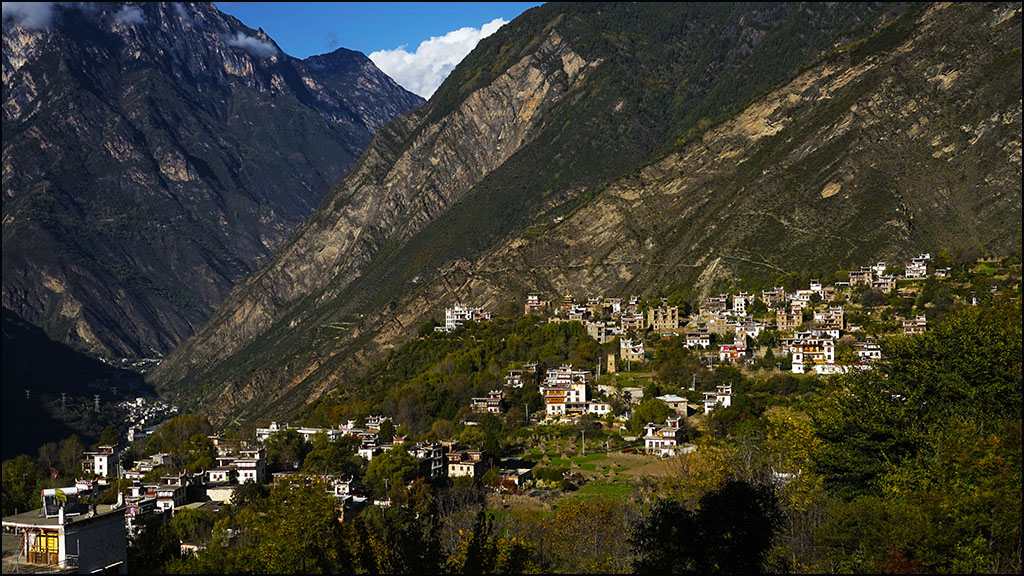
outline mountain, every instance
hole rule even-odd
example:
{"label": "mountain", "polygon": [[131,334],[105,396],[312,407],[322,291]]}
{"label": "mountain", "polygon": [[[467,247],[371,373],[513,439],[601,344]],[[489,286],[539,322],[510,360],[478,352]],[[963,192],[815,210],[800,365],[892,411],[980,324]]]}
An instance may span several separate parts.
{"label": "mountain", "polygon": [[360,53],[342,49],[302,60],[287,56],[263,31],[251,29],[207,3],[40,3],[19,12],[5,6],[3,28],[3,306],[44,329],[54,339],[95,355],[110,357],[160,357],[205,322],[234,285],[261,267],[318,205],[328,189],[346,174],[377,131],[393,118],[421,104],[422,99],[402,89]]}
{"label": "mountain", "polygon": [[153,374],[162,391],[219,419],[283,417],[354,379],[367,365],[456,301],[496,308],[522,299],[525,292],[650,295],[676,289],[697,298],[715,288],[818,270],[835,270],[937,249],[1007,252],[1019,247],[1021,234],[1021,141],[1020,6],[1015,4],[549,4],[529,11],[484,41],[461,63],[427,104],[382,129],[355,168],[270,263],[232,293],[211,321],[169,356]]}
{"label": "mountain", "polygon": [[[104,427],[112,424],[123,429],[123,423],[117,421],[109,406],[127,397],[154,396],[155,392],[139,372],[106,364],[52,340],[39,328],[25,321],[5,307],[2,311],[2,410],[2,458],[6,460],[22,453],[34,455],[38,447],[48,442],[57,442],[75,434],[87,441],[97,441]],[[97,395],[104,407],[99,414],[94,412],[94,402]]]}

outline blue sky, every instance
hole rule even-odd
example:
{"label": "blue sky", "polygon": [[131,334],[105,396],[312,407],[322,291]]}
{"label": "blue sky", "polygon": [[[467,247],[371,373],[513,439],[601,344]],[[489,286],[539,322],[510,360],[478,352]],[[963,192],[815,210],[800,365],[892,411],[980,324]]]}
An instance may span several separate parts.
{"label": "blue sky", "polygon": [[323,53],[342,47],[362,52],[370,57],[378,66],[406,88],[427,98],[454,67],[479,41],[529,8],[541,3],[515,2],[504,3],[410,2],[383,3],[365,2],[330,3],[304,2],[283,3],[271,2],[216,2],[220,10],[234,16],[251,28],[263,28],[287,54],[300,58]]}

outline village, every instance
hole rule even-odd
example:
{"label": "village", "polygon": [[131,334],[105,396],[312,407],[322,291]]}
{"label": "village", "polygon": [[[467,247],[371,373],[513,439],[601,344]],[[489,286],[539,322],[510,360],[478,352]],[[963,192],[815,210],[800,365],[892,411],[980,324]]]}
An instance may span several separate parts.
{"label": "village", "polygon": [[[588,336],[602,346],[619,341],[616,349],[599,358],[596,366],[521,364],[507,370],[503,386],[471,399],[465,427],[481,427],[484,417],[501,417],[509,410],[508,395],[517,390],[535,388],[544,405],[526,408],[525,423],[538,429],[568,428],[571,440],[526,447],[520,455],[498,454],[448,438],[413,440],[390,415],[370,415],[332,427],[294,426],[276,420],[244,440],[214,433],[190,441],[213,449],[203,466],[189,468],[168,451],[133,459],[126,448],[155,434],[157,422],[176,413],[175,408],[141,399],[126,403],[132,416],[124,445],[102,445],[82,453],[80,476],[73,484],[42,491],[43,508],[3,518],[5,549],[16,547],[21,564],[47,566],[68,572],[115,571],[124,574],[129,540],[137,536],[147,517],[173,515],[187,509],[216,512],[235,501],[245,486],[294,482],[313,483],[335,498],[345,517],[369,506],[393,506],[388,490],[370,490],[356,474],[315,473],[268,462],[268,450],[287,435],[311,446],[347,441],[368,470],[381,455],[405,453],[416,466],[408,476],[432,483],[456,481],[481,484],[497,492],[528,497],[546,494],[576,480],[624,474],[632,467],[652,471],[660,460],[695,450],[687,431],[703,426],[710,414],[733,405],[736,392],[731,385],[718,385],[710,390],[687,389],[652,396],[665,407],[663,420],[646,422],[633,434],[626,425],[651,389],[615,377],[642,374],[652,341],[676,341],[710,368],[725,365],[743,369],[756,363],[778,373],[832,375],[868,369],[883,356],[875,335],[851,320],[848,311],[854,305],[862,319],[866,292],[915,296],[928,278],[945,279],[950,270],[930,266],[931,255],[923,254],[907,263],[899,276],[884,262],[849,272],[848,279],[827,285],[813,279],[806,287],[789,292],[780,287],[758,293],[723,293],[707,298],[690,315],[665,299],[561,296],[554,303],[535,293],[527,294],[522,313],[548,323],[582,323]],[[489,310],[458,304],[446,310],[445,323],[435,328],[438,333],[455,334],[470,322],[489,322]],[[925,315],[892,319],[897,335],[914,336],[929,329]],[[605,448],[588,446],[583,420],[605,433]],[[181,540],[181,553],[196,553],[203,545]],[[617,434],[613,450],[608,434]],[[584,436],[575,444],[576,429]]]}

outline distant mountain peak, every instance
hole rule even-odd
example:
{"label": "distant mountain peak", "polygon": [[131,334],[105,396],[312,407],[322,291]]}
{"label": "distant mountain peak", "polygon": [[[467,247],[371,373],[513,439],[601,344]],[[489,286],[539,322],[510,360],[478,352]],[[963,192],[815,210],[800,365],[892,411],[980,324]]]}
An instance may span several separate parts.
{"label": "distant mountain peak", "polygon": [[422,102],[352,51],[350,59],[335,57],[316,69],[284,53],[264,31],[251,29],[207,3],[45,3],[22,6],[4,8],[3,37],[3,304],[25,319],[43,326],[52,338],[101,355],[144,356],[165,354],[201,324],[236,283],[260,267],[319,203],[325,191],[346,173],[377,130]]}

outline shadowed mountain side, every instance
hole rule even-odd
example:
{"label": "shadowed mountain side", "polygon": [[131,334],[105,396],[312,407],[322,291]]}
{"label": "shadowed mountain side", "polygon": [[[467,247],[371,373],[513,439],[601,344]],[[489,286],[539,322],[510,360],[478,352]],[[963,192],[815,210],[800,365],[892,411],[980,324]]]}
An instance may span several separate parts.
{"label": "shadowed mountain side", "polygon": [[358,52],[343,50],[299,61],[286,55],[262,31],[252,30],[209,4],[145,3],[136,5],[52,3],[52,24],[46,28],[25,28],[9,17],[3,23],[3,304],[57,340],[107,358],[163,356],[204,322],[234,285],[262,266],[319,204],[325,192],[348,172],[375,132],[393,118],[421,104],[423,100],[401,88]]}

